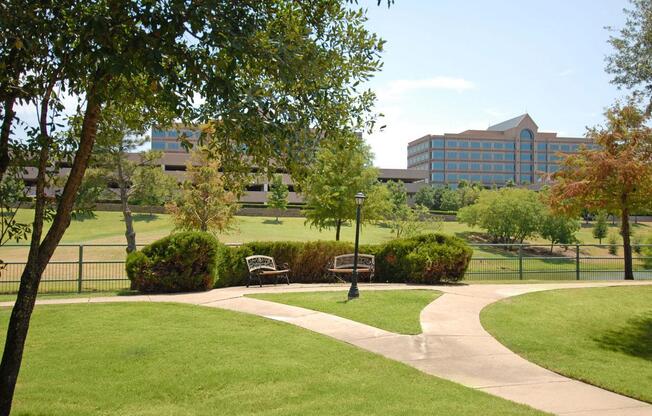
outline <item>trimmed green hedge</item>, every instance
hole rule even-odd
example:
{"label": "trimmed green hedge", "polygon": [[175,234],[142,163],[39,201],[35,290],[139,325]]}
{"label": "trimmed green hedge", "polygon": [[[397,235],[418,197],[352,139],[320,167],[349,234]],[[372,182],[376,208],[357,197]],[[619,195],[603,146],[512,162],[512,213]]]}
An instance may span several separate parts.
{"label": "trimmed green hedge", "polygon": [[127,274],[132,283],[132,288],[144,292],[184,292],[208,290],[214,287],[217,270],[217,261],[220,251],[218,242],[214,236],[208,233],[196,232],[179,232],[158,240],[139,251],[133,252],[127,256],[126,265]]}
{"label": "trimmed green hedge", "polygon": [[[472,249],[462,240],[458,238],[439,234],[427,234],[409,238],[393,240],[379,245],[361,245],[360,253],[373,254],[376,258],[375,282],[387,282],[429,284],[441,282],[454,282],[462,279],[472,256]],[[323,241],[305,242],[281,242],[251,242],[238,247],[223,247],[218,260],[218,279],[215,287],[241,286],[246,284],[248,273],[245,258],[251,255],[264,255],[273,257],[279,267],[286,262],[291,270],[290,278],[292,283],[327,283],[333,280],[325,272],[328,264],[335,256],[354,252],[353,244],[345,242]]]}
{"label": "trimmed green hedge", "polygon": [[[229,247],[222,245],[209,233],[185,232],[170,235],[147,246],[141,250],[130,254],[127,259],[127,273],[135,289],[145,292],[174,292],[207,290],[213,287],[241,286],[247,284],[248,272],[245,258],[252,255],[272,256],[280,267],[286,262],[291,269],[290,280],[294,283],[329,283],[334,281],[326,272],[327,265],[335,256],[354,252],[353,244],[346,242],[324,241],[302,242],[280,241],[247,243],[241,246]],[[374,281],[383,282],[429,284],[458,281],[462,279],[470,261],[473,250],[460,238],[437,234],[425,234],[409,238],[398,239],[377,245],[361,245],[359,253],[372,254],[376,257],[376,271]]]}

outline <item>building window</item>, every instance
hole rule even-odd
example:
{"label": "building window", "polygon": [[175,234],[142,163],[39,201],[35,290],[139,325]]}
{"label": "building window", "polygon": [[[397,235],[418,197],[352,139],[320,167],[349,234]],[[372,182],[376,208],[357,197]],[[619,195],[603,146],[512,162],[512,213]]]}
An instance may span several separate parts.
{"label": "building window", "polygon": [[434,139],[431,142],[432,149],[433,148],[439,149],[444,148],[444,139]]}
{"label": "building window", "polygon": [[482,160],[485,161],[489,161],[493,159],[493,157],[492,153],[483,153],[482,156]]}
{"label": "building window", "polygon": [[503,143],[501,142],[494,142],[493,145],[494,149],[503,149],[504,147]]}
{"label": "building window", "polygon": [[492,147],[492,143],[490,142],[482,142],[482,148],[485,149],[491,149]]}
{"label": "building window", "polygon": [[490,164],[483,164],[482,166],[482,170],[485,171],[491,171],[492,169],[492,165]]}
{"label": "building window", "polygon": [[165,150],[165,142],[159,141],[152,141],[152,145],[151,146],[152,150]]}
{"label": "building window", "polygon": [[481,148],[481,144],[482,143],[478,142],[475,141],[470,143],[470,147],[473,149],[477,149]]}
{"label": "building window", "polygon": [[515,148],[515,143],[511,142],[509,142],[504,144],[505,149],[510,150],[514,150]]}
{"label": "building window", "polygon": [[501,153],[497,153],[495,154],[494,155],[494,160],[500,161],[504,160],[504,155]]}
{"label": "building window", "polygon": [[431,180],[434,182],[444,182],[444,173],[438,172],[431,174]]}
{"label": "building window", "polygon": [[520,160],[523,161],[531,161],[532,159],[532,155],[529,153],[521,153],[520,156]]}
{"label": "building window", "polygon": [[446,145],[447,147],[456,148],[458,144],[457,141],[453,140],[448,140],[446,143]]}
{"label": "building window", "polygon": [[468,163],[460,163],[458,166],[459,170],[468,170]]}
{"label": "building window", "polygon": [[458,147],[463,148],[467,148],[469,147],[469,143],[466,141],[460,141],[458,145]]}
{"label": "building window", "polygon": [[537,154],[537,160],[541,162],[545,162],[546,160],[546,154],[542,154],[541,153]]}
{"label": "building window", "polygon": [[457,170],[457,163],[454,163],[450,162],[448,163],[447,164],[447,169],[453,170]]}
{"label": "building window", "polygon": [[540,151],[546,151],[546,144],[544,143],[538,143],[537,146],[537,150]]}
{"label": "building window", "polygon": [[465,160],[463,159],[469,159],[469,153],[467,152],[459,152],[459,159]]}
{"label": "building window", "polygon": [[510,161],[514,161],[515,159],[515,157],[513,153],[508,153],[504,155],[505,159],[505,160]]}
{"label": "building window", "polygon": [[477,171],[480,170],[480,164],[478,163],[472,163],[471,166],[471,170]]}
{"label": "building window", "polygon": [[481,160],[481,153],[479,152],[471,152],[471,160]]}
{"label": "building window", "polygon": [[431,165],[431,169],[436,170],[444,170],[444,162],[432,162]]}
{"label": "building window", "polygon": [[437,151],[432,151],[432,159],[439,160],[443,160],[444,158],[444,151],[439,150]]}
{"label": "building window", "polygon": [[168,142],[167,145],[167,149],[170,150],[179,150],[180,148],[180,147],[179,143],[175,142]]}
{"label": "building window", "polygon": [[570,146],[568,145],[561,145],[561,151],[565,152],[569,152],[570,150]]}
{"label": "building window", "polygon": [[532,150],[532,144],[530,143],[521,143],[521,150],[528,150],[528,151]]}
{"label": "building window", "polygon": [[520,139],[523,140],[527,140],[531,141],[534,139],[534,135],[532,131],[528,129],[525,129],[520,132]]}
{"label": "building window", "polygon": [[446,153],[446,157],[449,159],[457,159],[458,155],[458,153],[453,151],[447,151]]}

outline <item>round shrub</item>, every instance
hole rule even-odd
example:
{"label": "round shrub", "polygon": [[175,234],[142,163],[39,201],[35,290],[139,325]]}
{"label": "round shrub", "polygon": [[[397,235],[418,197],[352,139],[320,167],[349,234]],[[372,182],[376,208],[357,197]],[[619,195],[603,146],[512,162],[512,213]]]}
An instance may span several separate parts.
{"label": "round shrub", "polygon": [[145,247],[141,250],[129,254],[126,263],[127,274],[132,283],[132,288],[144,292],[180,292],[201,291],[213,288],[216,279],[218,254],[221,252],[219,243],[212,234],[201,232],[179,232],[161,239]]}
{"label": "round shrub", "polygon": [[427,284],[432,284],[442,282],[454,282],[462,279],[468,267],[472,254],[472,249],[461,239],[440,234],[425,234],[410,238],[393,240],[381,246],[376,255],[376,276],[379,281]]}

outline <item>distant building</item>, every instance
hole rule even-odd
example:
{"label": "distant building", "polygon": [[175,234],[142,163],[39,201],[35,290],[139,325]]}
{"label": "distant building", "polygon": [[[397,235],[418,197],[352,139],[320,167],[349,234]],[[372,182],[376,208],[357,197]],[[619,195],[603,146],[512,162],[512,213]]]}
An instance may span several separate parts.
{"label": "distant building", "polygon": [[[165,172],[181,181],[185,176],[186,164],[189,155],[184,148],[180,146],[179,139],[184,135],[191,143],[196,143],[200,133],[199,129],[178,124],[168,129],[153,128],[151,134],[151,149],[164,152],[160,162]],[[379,182],[396,181],[401,181],[405,184],[408,195],[411,199],[417,191],[427,183],[428,176],[427,172],[404,169],[385,169],[379,168]],[[239,202],[250,204],[261,204],[266,202],[270,184],[266,176],[262,175],[255,175],[256,169],[252,167],[254,179]],[[302,204],[303,200],[300,194],[295,191],[293,182],[289,174],[281,169],[277,171],[282,177],[283,183],[288,185],[289,194],[288,201],[294,204]]]}
{"label": "distant building", "polygon": [[539,132],[536,124],[528,114],[525,114],[492,126],[485,130],[467,130],[458,134],[427,135],[409,143],[407,165],[409,170],[419,170],[428,172],[428,181],[433,184],[456,186],[461,181],[481,183],[486,186],[502,186],[511,180],[516,184],[538,184],[546,174],[553,173],[559,169],[560,153],[567,154],[577,152],[581,145],[589,147],[594,146],[590,139],[575,137],[558,137],[557,133]]}

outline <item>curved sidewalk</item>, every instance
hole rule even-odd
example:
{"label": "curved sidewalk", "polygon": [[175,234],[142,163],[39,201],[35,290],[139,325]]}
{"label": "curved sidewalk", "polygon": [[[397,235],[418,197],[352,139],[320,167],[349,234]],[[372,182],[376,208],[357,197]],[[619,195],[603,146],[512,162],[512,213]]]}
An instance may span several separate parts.
{"label": "curved sidewalk", "polygon": [[[313,291],[346,290],[344,285],[298,285],[257,288],[227,288],[192,294],[92,298],[38,300],[38,304],[50,304],[145,301],[186,303],[253,314],[290,323],[326,335],[412,366],[426,373],[450,380],[516,402],[522,403],[537,409],[560,415],[589,416],[652,416],[652,405],[617,394],[562,376],[531,363],[507,349],[484,330],[480,322],[480,311],[489,304],[504,298],[532,292],[552,289],[652,284],[652,282],[601,282],[562,284],[524,284],[449,286],[360,285],[364,297],[364,290],[415,289],[441,290],[444,294],[424,309],[420,316],[423,333],[415,336],[400,335],[332,315],[301,308],[245,297],[246,294],[297,291]],[[0,306],[10,306],[12,302],[2,302]]]}

